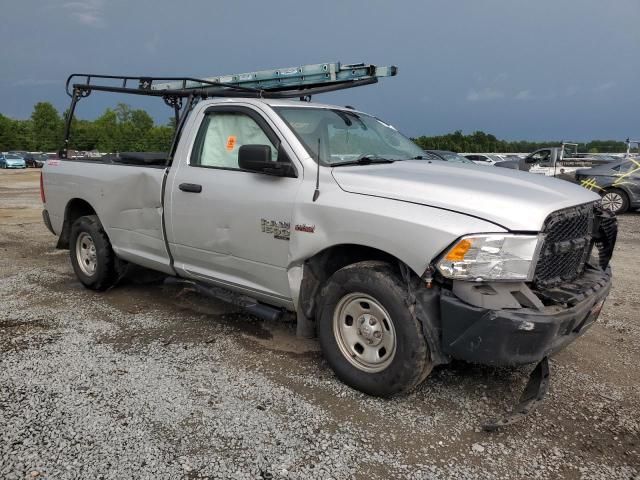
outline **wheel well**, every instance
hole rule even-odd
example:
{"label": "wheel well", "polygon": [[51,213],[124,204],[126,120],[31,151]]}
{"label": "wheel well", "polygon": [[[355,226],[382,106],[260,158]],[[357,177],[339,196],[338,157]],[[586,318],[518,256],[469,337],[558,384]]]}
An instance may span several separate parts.
{"label": "wheel well", "polygon": [[384,251],[371,247],[354,244],[342,244],[330,247],[316,254],[305,261],[303,277],[300,292],[300,300],[299,304],[305,317],[309,319],[315,318],[318,295],[322,286],[331,275],[342,268],[349,265],[363,261],[372,260],[378,260],[386,262],[399,270],[404,263],[396,257]]}
{"label": "wheel well", "polygon": [[629,195],[625,189],[618,185],[611,185],[611,186],[604,188],[604,192],[616,191],[621,193],[627,197],[628,200],[629,196]]}
{"label": "wheel well", "polygon": [[77,219],[83,216],[96,214],[95,210],[87,201],[77,198],[76,198],[69,201],[65,209],[65,215],[61,233],[58,241],[57,248],[62,249],[69,249],[69,238],[71,230],[71,227]]}

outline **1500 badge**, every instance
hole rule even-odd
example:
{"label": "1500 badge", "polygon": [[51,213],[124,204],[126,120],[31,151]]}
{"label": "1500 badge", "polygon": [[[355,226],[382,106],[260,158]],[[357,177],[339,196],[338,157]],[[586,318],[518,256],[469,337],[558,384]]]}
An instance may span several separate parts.
{"label": "1500 badge", "polygon": [[290,241],[290,223],[285,221],[271,220],[266,219],[262,218],[261,221],[261,230],[263,233],[272,234],[275,239]]}

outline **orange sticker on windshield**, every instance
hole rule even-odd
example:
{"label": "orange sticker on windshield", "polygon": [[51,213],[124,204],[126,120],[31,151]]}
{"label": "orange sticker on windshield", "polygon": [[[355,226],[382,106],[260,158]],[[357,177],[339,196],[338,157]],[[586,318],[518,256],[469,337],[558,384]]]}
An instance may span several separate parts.
{"label": "orange sticker on windshield", "polygon": [[235,146],[236,142],[236,136],[230,135],[227,139],[226,145],[226,149],[229,151],[233,150]]}

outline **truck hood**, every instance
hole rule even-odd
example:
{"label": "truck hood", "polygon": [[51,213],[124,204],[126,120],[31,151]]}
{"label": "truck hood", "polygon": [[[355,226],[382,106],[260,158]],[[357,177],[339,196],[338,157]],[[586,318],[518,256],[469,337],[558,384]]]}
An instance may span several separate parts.
{"label": "truck hood", "polygon": [[367,195],[420,204],[454,211],[480,218],[514,231],[539,231],[548,215],[555,210],[598,200],[598,195],[579,186],[566,181],[503,168],[461,165],[444,162],[431,162],[423,160],[416,160],[374,165],[337,167],[332,170],[333,177],[343,190],[351,193]]}

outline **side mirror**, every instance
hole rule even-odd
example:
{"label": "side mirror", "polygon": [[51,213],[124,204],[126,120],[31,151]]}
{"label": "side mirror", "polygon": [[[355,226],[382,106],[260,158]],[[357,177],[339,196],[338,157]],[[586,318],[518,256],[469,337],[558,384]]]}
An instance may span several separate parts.
{"label": "side mirror", "polygon": [[238,151],[238,164],[241,169],[251,172],[283,177],[295,177],[295,171],[290,161],[286,158],[286,154],[280,148],[278,154],[278,161],[273,161],[271,157],[271,147],[267,145],[247,144],[240,147]]}

